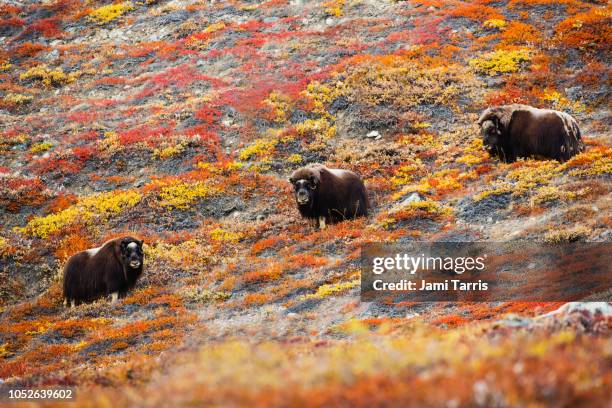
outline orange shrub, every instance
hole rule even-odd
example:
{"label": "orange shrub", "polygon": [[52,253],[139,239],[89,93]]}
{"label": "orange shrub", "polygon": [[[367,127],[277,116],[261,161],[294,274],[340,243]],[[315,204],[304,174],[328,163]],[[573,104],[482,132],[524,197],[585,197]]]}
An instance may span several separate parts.
{"label": "orange shrub", "polygon": [[461,316],[455,315],[447,315],[449,316],[444,316],[440,317],[433,321],[432,320],[432,324],[437,325],[445,325],[451,327],[456,327],[464,324],[470,321],[466,318]]}
{"label": "orange shrub", "polygon": [[282,240],[281,238],[277,236],[272,236],[274,237],[265,238],[258,241],[253,244],[251,248],[251,253],[254,255],[258,254],[258,253],[274,246]]}
{"label": "orange shrub", "polygon": [[261,305],[266,304],[269,300],[270,296],[266,294],[258,293],[250,293],[252,294],[247,294],[244,299],[244,305],[248,307],[255,305]]}
{"label": "orange shrub", "polygon": [[82,231],[80,231],[68,235],[63,239],[61,241],[59,247],[55,250],[55,255],[58,259],[65,260],[71,256],[81,251],[86,250],[95,246],[87,237]]}
{"label": "orange shrub", "polygon": [[278,263],[271,263],[264,268],[260,270],[248,272],[243,275],[243,279],[246,283],[263,282],[275,280],[279,279],[281,276],[283,271],[283,267]]}
{"label": "orange shrub", "polygon": [[589,11],[569,17],[558,24],[556,28],[556,40],[563,45],[575,48],[582,48],[606,51],[606,50],[612,42],[612,6],[608,5],[607,7],[593,7]]}
{"label": "orange shrub", "polygon": [[290,256],[287,259],[288,264],[293,268],[314,267],[318,267],[326,265],[329,262],[326,258],[313,255],[311,254],[303,253]]}
{"label": "orange shrub", "polygon": [[541,33],[534,26],[517,21],[513,21],[509,23],[501,34],[502,42],[513,45],[536,44],[541,41]]}
{"label": "orange shrub", "polygon": [[472,2],[467,2],[462,5],[460,5],[452,9],[448,14],[455,17],[463,17],[467,18],[481,21],[485,21],[491,19],[504,19],[504,16],[499,13],[496,9],[485,5],[479,4]]}

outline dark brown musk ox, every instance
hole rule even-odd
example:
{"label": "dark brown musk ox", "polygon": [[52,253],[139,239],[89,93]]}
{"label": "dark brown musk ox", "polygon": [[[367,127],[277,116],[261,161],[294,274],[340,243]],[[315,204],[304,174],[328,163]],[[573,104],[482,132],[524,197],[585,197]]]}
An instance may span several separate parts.
{"label": "dark brown musk ox", "polygon": [[64,279],[63,284],[65,305],[74,306],[83,302],[91,302],[103,296],[111,295],[113,304],[119,296],[123,297],[127,292],[135,286],[137,279],[142,275],[144,258],[143,247],[143,241],[130,237],[125,237],[109,240],[100,247],[79,252],[70,257],[64,269]]}
{"label": "dark brown musk ox", "polygon": [[353,219],[360,216],[367,216],[369,207],[366,187],[360,177],[352,171],[339,169],[331,169],[319,164],[312,164],[297,170],[290,176],[289,181],[294,186],[294,194],[299,211],[302,216],[310,220],[321,229],[325,228],[326,223],[333,223],[348,219]]}
{"label": "dark brown musk ox", "polygon": [[513,162],[520,157],[539,157],[553,159],[563,162],[584,150],[584,145],[578,125],[574,118],[567,113],[553,110],[535,108],[527,105],[513,104],[491,107],[483,112],[477,122],[480,127],[484,145],[491,155],[496,155],[504,162]]}

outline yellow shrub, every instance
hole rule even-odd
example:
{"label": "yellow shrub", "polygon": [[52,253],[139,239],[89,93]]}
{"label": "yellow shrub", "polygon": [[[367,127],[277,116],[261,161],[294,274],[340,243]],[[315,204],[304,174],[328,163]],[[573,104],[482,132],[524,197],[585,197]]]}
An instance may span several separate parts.
{"label": "yellow shrub", "polygon": [[133,4],[128,1],[124,2],[106,5],[96,9],[89,13],[89,20],[101,25],[105,24],[121,16],[134,8]]}
{"label": "yellow shrub", "polygon": [[206,33],[210,33],[218,31],[226,27],[225,23],[223,22],[217,22],[219,23],[215,23],[211,24],[204,29],[205,34]]}
{"label": "yellow shrub", "polygon": [[299,135],[304,136],[310,136],[315,138],[309,146],[310,149],[316,150],[324,147],[326,142],[331,139],[336,135],[337,127],[333,125],[324,117],[317,119],[309,119],[297,125],[296,129]]}
{"label": "yellow shrub", "polygon": [[0,72],[9,70],[13,65],[8,62],[9,61],[0,60]]}
{"label": "yellow shrub", "polygon": [[180,154],[184,151],[188,143],[186,141],[182,141],[174,145],[170,145],[154,149],[153,154],[153,158],[164,159]]}
{"label": "yellow shrub", "polygon": [[325,11],[328,15],[332,16],[339,17],[342,15],[342,9],[344,6],[346,2],[346,0],[333,0],[322,3],[323,7],[325,7]]}
{"label": "yellow shrub", "polygon": [[221,228],[218,228],[210,232],[211,239],[218,242],[228,242],[235,243],[239,241],[243,238],[244,234],[237,232],[233,232],[225,230]]}
{"label": "yellow shrub", "polygon": [[506,25],[506,21],[502,19],[491,19],[484,21],[483,26],[486,28],[491,28],[489,29],[495,28],[500,29],[505,27]]}
{"label": "yellow shrub", "polygon": [[23,105],[31,101],[32,101],[33,97],[28,95],[20,94],[16,93],[12,93],[8,92],[3,98],[4,103],[15,106],[22,105]]}
{"label": "yellow shrub", "polygon": [[128,190],[126,191],[113,191],[99,194],[79,200],[79,206],[89,212],[96,212],[92,215],[101,215],[106,217],[123,212],[125,210],[133,207],[140,202],[142,197],[140,193],[135,191]]}
{"label": "yellow shrub", "polygon": [[421,210],[433,215],[448,215],[452,214],[452,208],[444,206],[435,201],[429,200],[424,200],[422,201],[414,201],[402,206],[401,210]]}
{"label": "yellow shrub", "polygon": [[527,49],[517,49],[515,50],[499,50],[483,54],[479,57],[469,60],[469,65],[478,71],[492,76],[502,73],[509,73],[518,71],[521,63],[530,60],[530,51]]}
{"label": "yellow shrub", "polygon": [[426,169],[421,160],[418,158],[407,164],[403,165],[396,170],[390,180],[396,186],[400,186],[408,184],[415,181],[416,177],[422,174]]}
{"label": "yellow shrub", "polygon": [[570,109],[575,112],[586,112],[586,106],[582,102],[578,101],[572,102],[566,97],[558,91],[553,89],[547,88],[541,98],[543,100],[548,102],[552,102],[554,108],[559,109]]}
{"label": "yellow shrub", "polygon": [[1,236],[0,237],[0,258],[4,257],[5,255],[9,253],[9,247],[8,240],[5,238]]}
{"label": "yellow shrub", "polygon": [[578,240],[587,238],[591,230],[583,226],[577,226],[570,229],[553,230],[545,234],[544,241],[549,243],[556,244],[566,242],[574,242]]}
{"label": "yellow shrub", "polygon": [[235,161],[218,163],[202,162],[198,162],[197,167],[203,170],[207,170],[215,174],[228,174],[236,171],[241,169],[244,165],[243,163]]}
{"label": "yellow shrub", "polygon": [[204,264],[208,263],[208,255],[210,252],[206,247],[193,240],[187,240],[177,245],[173,245],[165,243],[159,243],[152,245],[148,245],[144,247],[147,262],[154,262],[158,260],[169,262],[174,266],[178,268],[184,268],[196,264]]}
{"label": "yellow shrub", "polygon": [[448,192],[461,189],[464,186],[458,181],[459,175],[459,171],[455,169],[445,169],[447,170],[442,170],[433,174],[427,181],[429,185],[436,189],[438,193],[443,192]]}
{"label": "yellow shrub", "polygon": [[0,345],[0,359],[11,355],[12,354],[8,349],[9,344],[7,343],[3,343],[5,344]]}
{"label": "yellow shrub", "polygon": [[42,142],[32,145],[30,148],[30,152],[34,154],[42,153],[43,152],[47,151],[54,146],[53,145],[52,143],[48,141],[44,141],[46,142]]}
{"label": "yellow shrub", "polygon": [[514,169],[508,172],[504,178],[495,181],[492,189],[481,192],[473,197],[476,202],[492,195],[498,195],[510,193],[514,196],[523,196],[538,187],[548,185],[555,176],[559,175],[562,168],[556,161],[538,161],[528,160],[520,163],[520,167]]}
{"label": "yellow shrub", "polygon": [[313,81],[308,84],[306,88],[302,93],[304,95],[310,98],[313,103],[313,112],[317,113],[329,118],[333,117],[327,111],[326,106],[332,103],[338,97],[346,93],[346,89],[345,84],[341,81],[337,81],[333,83],[323,84],[317,81]]}
{"label": "yellow shrub", "polygon": [[605,174],[612,174],[612,147],[606,147],[592,148],[580,154],[573,157],[561,166],[562,169],[572,169],[567,173],[572,176],[593,176]]}
{"label": "yellow shrub", "polygon": [[204,181],[186,182],[175,180],[163,181],[159,180],[152,183],[159,187],[158,196],[160,200],[157,203],[160,207],[172,209],[188,209],[191,204],[198,199],[207,197],[216,193],[217,190]]}
{"label": "yellow shrub", "polygon": [[265,100],[266,103],[272,107],[274,115],[274,121],[278,123],[282,123],[286,121],[288,113],[291,111],[292,105],[291,99],[287,96],[273,90]]}
{"label": "yellow shrub", "polygon": [[302,156],[299,154],[291,154],[287,159],[288,162],[293,163],[301,163],[303,160]]}
{"label": "yellow shrub", "polygon": [[98,142],[98,147],[101,152],[106,151],[110,154],[118,151],[124,149],[120,141],[119,137],[117,133],[113,131],[109,131],[104,133],[103,139]]}
{"label": "yellow shrub", "polygon": [[473,138],[464,150],[464,155],[460,157],[455,161],[465,164],[468,166],[472,166],[481,163],[489,157],[488,153],[483,149],[483,144],[482,139],[478,138]]}
{"label": "yellow shrub", "polygon": [[31,79],[40,81],[47,87],[64,85],[72,82],[78,78],[81,74],[80,72],[73,72],[68,74],[64,73],[62,68],[49,69],[46,65],[38,65],[40,66],[33,67],[19,76],[21,81]]}
{"label": "yellow shrub", "polygon": [[[460,96],[476,92],[477,87],[481,86],[470,69],[457,64],[445,66],[430,66],[423,62],[412,58],[407,58],[373,63],[365,63],[349,68],[345,82],[347,98],[352,101],[371,106],[396,106],[404,108],[413,108],[420,105],[446,105],[455,110]],[[424,123],[417,126],[422,128],[427,125]]]}
{"label": "yellow shrub", "polygon": [[465,155],[460,157],[456,160],[458,163],[462,163],[471,166],[478,164],[479,164],[484,160],[484,156],[478,156],[471,154],[467,154]]}
{"label": "yellow shrub", "polygon": [[25,227],[20,228],[16,228],[16,231],[44,239],[50,235],[58,232],[64,227],[78,221],[89,223],[106,220],[111,216],[122,212],[133,207],[140,202],[142,195],[135,191],[128,190],[126,191],[114,191],[102,193],[87,197],[83,197],[75,204],[57,213],[50,214],[42,217],[36,217],[29,221]]}
{"label": "yellow shrub", "polygon": [[352,288],[356,287],[360,285],[360,278],[349,281],[330,284],[325,284],[319,287],[315,293],[302,296],[301,300],[323,299],[332,295],[341,293]]}
{"label": "yellow shrub", "polygon": [[[535,205],[558,200],[564,201],[568,201],[576,199],[579,195],[579,193],[561,190],[557,187],[549,186],[545,186],[538,189],[535,195],[531,198],[530,203],[532,206]],[[581,193],[588,193],[590,189],[587,189]]]}
{"label": "yellow shrub", "polygon": [[254,143],[247,147],[240,153],[239,158],[244,161],[251,159],[253,156],[258,157],[267,157],[271,155],[275,147],[278,143],[278,140],[274,139],[257,139]]}
{"label": "yellow shrub", "polygon": [[198,289],[200,288],[188,291],[184,293],[184,297],[186,300],[201,303],[208,303],[215,302],[224,301],[230,298],[231,294],[230,292],[209,290],[207,289]]}

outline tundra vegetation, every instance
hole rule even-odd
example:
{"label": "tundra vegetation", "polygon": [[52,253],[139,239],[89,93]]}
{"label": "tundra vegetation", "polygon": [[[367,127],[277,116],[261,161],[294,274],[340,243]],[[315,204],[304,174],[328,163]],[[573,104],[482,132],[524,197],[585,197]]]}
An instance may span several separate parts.
{"label": "tundra vegetation", "polygon": [[[532,317],[560,307],[559,303],[359,303],[359,247],[366,243],[428,239],[502,241],[515,238],[542,241],[610,240],[612,145],[610,126],[610,57],[612,6],[606,1],[555,0],[261,1],[107,1],[55,0],[44,2],[4,2],[0,8],[0,252],[0,378],[5,386],[77,385],[79,399],[90,406],[229,405],[262,406],[378,406],[387,398],[406,406],[604,406],[611,398],[609,316],[577,319],[559,316],[541,322]],[[476,120],[486,106],[517,103],[567,111],[578,120],[587,149],[566,162],[526,159],[507,164],[489,156],[483,148]],[[135,234],[145,241],[145,270],[134,291],[114,305],[104,300],[70,309],[62,308],[60,272],[68,256],[113,238]],[[372,197],[369,217],[341,222],[316,231],[302,223],[286,179],[293,170],[315,161],[361,174]]]}

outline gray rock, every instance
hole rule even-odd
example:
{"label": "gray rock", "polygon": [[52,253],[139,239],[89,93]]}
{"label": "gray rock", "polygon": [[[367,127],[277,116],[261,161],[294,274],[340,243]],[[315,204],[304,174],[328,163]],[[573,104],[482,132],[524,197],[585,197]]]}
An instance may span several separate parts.
{"label": "gray rock", "polygon": [[59,56],[59,51],[56,49],[55,48],[52,52],[48,53],[45,57],[46,60],[54,60],[58,58]]}
{"label": "gray rock", "polygon": [[335,98],[331,105],[329,110],[332,115],[336,115],[338,111],[346,109],[349,105],[349,103],[348,99],[344,96],[340,96],[336,98]]}
{"label": "gray rock", "polygon": [[163,16],[159,18],[159,24],[164,25],[175,23],[180,23],[188,19],[190,15],[190,12],[186,10],[177,10]]}
{"label": "gray rock", "polygon": [[417,192],[413,192],[407,197],[401,201],[400,205],[403,206],[407,205],[413,202],[416,202],[423,201],[423,199]]}
{"label": "gray rock", "polygon": [[81,103],[81,104],[76,105],[71,108],[70,111],[71,112],[79,111],[89,109],[91,106],[89,104],[85,103]]}
{"label": "gray rock", "polygon": [[577,100],[581,99],[582,95],[582,91],[583,87],[581,86],[574,86],[569,88],[565,88],[565,92],[568,97],[572,100]]}

